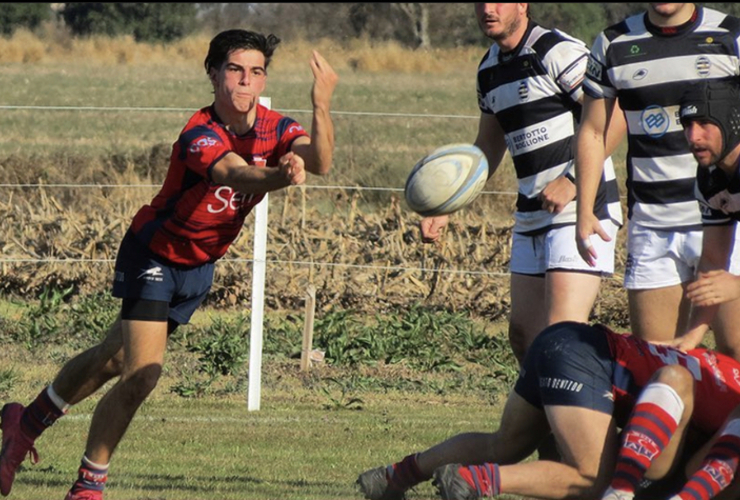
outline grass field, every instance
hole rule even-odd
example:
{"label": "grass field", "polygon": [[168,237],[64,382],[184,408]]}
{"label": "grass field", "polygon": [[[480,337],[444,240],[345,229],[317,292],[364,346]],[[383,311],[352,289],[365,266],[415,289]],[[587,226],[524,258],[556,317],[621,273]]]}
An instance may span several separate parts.
{"label": "grass field", "polygon": [[[247,364],[219,379],[200,397],[183,397],[172,390],[197,371],[196,355],[182,347],[185,343],[181,337],[171,342],[165,372],[156,390],[141,408],[114,456],[106,498],[112,500],[308,499],[361,499],[353,483],[360,472],[426,448],[459,432],[494,430],[509,381],[501,381],[490,392],[474,381],[466,388],[456,390],[454,381],[477,376],[472,364],[458,371],[412,370],[405,364],[341,366],[320,363],[301,373],[298,359],[269,355],[264,358],[260,410],[247,411]],[[11,499],[30,500],[61,498],[74,480],[93,409],[102,391],[72,409],[36,442],[41,462],[33,466],[27,462],[17,476]],[[81,348],[62,339],[47,341],[29,348],[17,343],[2,342],[0,353],[0,399],[28,402],[51,380],[62,363]],[[3,302],[2,317],[20,322],[24,307]],[[225,315],[220,311],[203,310],[196,313],[193,327],[208,325],[214,315]],[[409,498],[435,498],[432,486],[425,483],[409,494]],[[489,377],[479,368],[480,381]]]}

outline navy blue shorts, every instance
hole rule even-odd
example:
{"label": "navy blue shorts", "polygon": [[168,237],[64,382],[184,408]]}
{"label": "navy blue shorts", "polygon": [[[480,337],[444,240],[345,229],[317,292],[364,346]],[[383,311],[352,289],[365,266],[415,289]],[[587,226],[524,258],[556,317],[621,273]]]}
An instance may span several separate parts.
{"label": "navy blue shorts", "polygon": [[209,263],[194,267],[186,267],[173,264],[150,251],[147,246],[140,242],[132,232],[128,231],[121,243],[115,265],[115,275],[112,293],[114,297],[125,299],[141,299],[167,302],[169,306],[169,318],[180,324],[187,324],[195,311],[202,302],[210,289],[213,281],[214,263]]}
{"label": "navy blue shorts", "polygon": [[537,336],[528,350],[519,378],[515,386],[515,391],[528,402],[538,408],[555,405],[574,406],[591,409],[610,414],[614,412],[614,403],[612,395],[614,364],[607,338],[600,329],[582,323],[572,322],[563,322],[548,327]]}

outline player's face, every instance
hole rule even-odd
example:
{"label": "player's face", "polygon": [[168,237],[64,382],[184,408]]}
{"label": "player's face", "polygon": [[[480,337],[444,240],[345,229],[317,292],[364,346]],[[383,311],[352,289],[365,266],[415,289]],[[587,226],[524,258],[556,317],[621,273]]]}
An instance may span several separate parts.
{"label": "player's face", "polygon": [[266,83],[265,57],[259,50],[247,50],[239,49],[232,52],[218,72],[212,69],[211,80],[214,86],[215,99],[223,106],[227,107],[238,113],[248,113],[255,108],[259,98],[265,87]]}
{"label": "player's face", "polygon": [[522,23],[522,19],[526,19],[526,11],[528,4],[524,3],[476,3],[475,6],[476,17],[479,24],[480,28],[485,35],[495,41],[500,41],[510,36],[515,33]]}
{"label": "player's face", "polygon": [[689,13],[693,12],[693,4],[687,3],[649,3],[649,11],[651,15],[663,20],[664,21],[669,21],[683,13]]}
{"label": "player's face", "polygon": [[684,133],[692,153],[695,158],[701,167],[708,167],[714,165],[720,160],[719,156],[722,150],[722,136],[720,128],[714,123],[704,120],[694,120],[687,123],[684,129]]}

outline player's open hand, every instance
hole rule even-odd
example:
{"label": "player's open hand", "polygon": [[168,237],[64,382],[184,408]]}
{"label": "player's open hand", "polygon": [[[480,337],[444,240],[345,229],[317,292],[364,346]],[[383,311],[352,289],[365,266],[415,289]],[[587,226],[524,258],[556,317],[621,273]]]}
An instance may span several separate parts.
{"label": "player's open hand", "polygon": [[601,225],[600,221],[592,214],[584,216],[579,215],[576,227],[576,243],[579,254],[589,266],[594,267],[598,258],[598,255],[591,242],[591,237],[596,234],[603,240],[609,242],[611,238]]}
{"label": "player's open hand", "polygon": [[700,272],[697,279],[687,286],[686,297],[691,300],[693,306],[710,306],[734,300],[740,297],[740,279],[727,271],[723,270],[712,270],[704,273]]}
{"label": "player's open hand", "polygon": [[278,163],[278,167],[281,174],[288,182],[289,185],[300,185],[305,183],[306,177],[305,164],[303,158],[292,152],[288,152],[279,159]]}
{"label": "player's open hand", "polygon": [[562,212],[566,205],[572,201],[576,195],[576,187],[573,182],[564,176],[556,179],[548,183],[543,190],[539,193],[538,197],[542,204],[542,209],[554,214]]}
{"label": "player's open hand", "polygon": [[328,109],[331,98],[338,81],[338,75],[324,58],[315,49],[310,60],[310,65],[314,78],[314,83],[312,89],[312,102],[314,106]]}
{"label": "player's open hand", "polygon": [[420,227],[423,243],[432,243],[436,241],[440,238],[442,231],[449,221],[449,216],[445,215],[440,216],[426,217],[420,221]]}
{"label": "player's open hand", "polygon": [[678,349],[684,352],[686,352],[697,347],[702,341],[705,333],[707,329],[703,325],[693,329],[684,334],[681,335],[672,340],[665,343],[665,344]]}

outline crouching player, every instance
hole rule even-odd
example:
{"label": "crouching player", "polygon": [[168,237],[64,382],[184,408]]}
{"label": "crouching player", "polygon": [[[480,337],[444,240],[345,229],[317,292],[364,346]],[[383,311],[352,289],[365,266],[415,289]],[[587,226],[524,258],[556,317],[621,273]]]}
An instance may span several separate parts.
{"label": "crouching player", "polygon": [[[401,500],[407,490],[430,478],[443,499],[468,499],[509,494],[548,499],[571,498],[589,500],[603,497],[615,471],[620,444],[618,429],[625,427],[636,402],[650,402],[665,410],[657,427],[666,426],[663,449],[679,449],[691,416],[711,436],[740,402],[740,384],[733,373],[740,373],[740,363],[726,356],[703,349],[696,349],[687,354],[671,347],[647,343],[631,335],[614,333],[605,327],[565,321],[548,327],[537,337],[527,355],[514,389],[506,403],[499,428],[493,433],[465,433],[455,436],[420,453],[411,454],[393,464],[368,470],[356,480],[365,498],[372,500]],[[562,458],[562,463],[542,460],[524,462],[551,431],[554,435]],[[672,470],[675,454],[654,455],[650,470],[638,475],[642,479],[658,479]],[[689,378],[685,387],[676,384],[681,393],[665,381],[687,374]],[[642,391],[651,383],[662,384],[662,391]]]}

